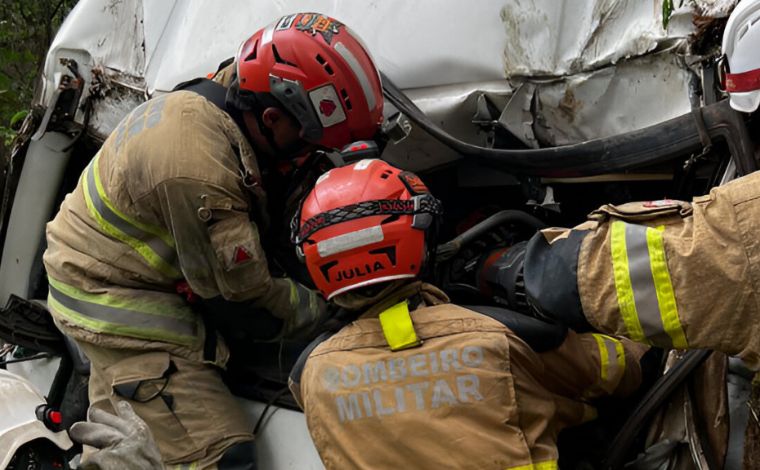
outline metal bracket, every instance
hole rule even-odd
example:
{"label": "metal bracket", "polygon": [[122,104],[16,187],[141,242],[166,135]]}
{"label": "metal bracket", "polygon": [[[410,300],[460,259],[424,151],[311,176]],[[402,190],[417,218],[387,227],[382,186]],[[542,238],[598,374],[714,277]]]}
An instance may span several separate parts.
{"label": "metal bracket", "polygon": [[72,75],[63,74],[53,96],[52,100],[45,113],[38,129],[32,137],[32,140],[38,140],[47,132],[55,128],[59,128],[67,123],[73,122],[83,91],[85,81],[79,73],[77,63],[72,59],[62,58],[60,61],[61,65],[65,65]]}

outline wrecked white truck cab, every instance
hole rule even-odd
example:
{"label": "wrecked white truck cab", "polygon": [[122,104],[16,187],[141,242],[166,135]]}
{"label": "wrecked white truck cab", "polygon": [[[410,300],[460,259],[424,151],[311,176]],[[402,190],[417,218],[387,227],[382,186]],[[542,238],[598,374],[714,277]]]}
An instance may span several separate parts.
{"label": "wrecked white truck cab", "polygon": [[[364,39],[383,75],[389,135],[406,135],[411,121],[411,134],[385,144],[382,158],[422,175],[446,206],[442,255],[437,282],[457,301],[499,305],[518,310],[523,306],[519,285],[504,286],[484,275],[488,255],[526,239],[537,228],[510,216],[520,210],[548,225],[574,225],[601,203],[670,197],[687,199],[758,167],[745,118],[729,108],[716,83],[715,68],[723,22],[734,5],[734,0],[694,0],[677,7],[671,0],[595,0],[365,1],[331,0],[276,2],[225,1],[223,6],[196,0],[80,0],[61,28],[48,53],[36,100],[7,163],[0,214],[0,306],[0,339],[62,359],[36,359],[22,367],[9,363],[8,369],[50,386],[47,404],[65,415],[60,428],[48,424],[52,436],[79,413],[88,366],[56,332],[45,312],[47,285],[41,260],[45,226],[103,141],[131,109],[153,96],[170,92],[178,83],[213,72],[253,31],[288,13],[312,9],[340,19]],[[591,455],[594,441],[566,454],[573,464],[584,461],[616,468],[636,458],[641,468],[653,468],[664,462],[677,462],[680,468],[711,468],[717,461],[728,469],[741,462],[748,382],[740,364],[728,369],[735,388],[725,388],[725,358],[710,357],[707,363],[718,377],[714,399],[732,411],[730,430],[727,416],[708,416],[720,426],[705,438],[685,416],[668,418],[671,425],[651,433],[643,445],[633,441],[646,430],[646,420],[605,424],[605,433],[619,436],[601,455]],[[302,415],[282,391],[287,370],[251,367],[252,380],[242,386],[251,415],[259,420],[267,402],[273,405],[260,422],[256,443],[261,468],[286,469],[322,468]],[[674,356],[638,404],[625,404],[626,413],[652,418],[671,400],[688,405],[697,399],[689,395],[670,396],[702,366],[708,356],[687,354],[679,361]],[[0,404],[14,399],[12,389],[1,386],[10,376],[0,374]],[[0,442],[16,428],[0,420]]]}

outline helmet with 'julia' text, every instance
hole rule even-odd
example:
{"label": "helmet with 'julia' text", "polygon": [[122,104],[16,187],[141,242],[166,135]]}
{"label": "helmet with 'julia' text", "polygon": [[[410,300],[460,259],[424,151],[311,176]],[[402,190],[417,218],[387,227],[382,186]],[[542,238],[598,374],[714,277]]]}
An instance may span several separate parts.
{"label": "helmet with 'julia' text", "polygon": [[336,168],[322,175],[311,192],[307,195],[292,225],[294,241],[302,252],[310,274],[317,288],[328,299],[350,290],[392,280],[417,277],[426,259],[426,234],[441,213],[441,203],[430,194],[426,186],[415,174],[396,168],[381,160],[363,160],[347,166]]}

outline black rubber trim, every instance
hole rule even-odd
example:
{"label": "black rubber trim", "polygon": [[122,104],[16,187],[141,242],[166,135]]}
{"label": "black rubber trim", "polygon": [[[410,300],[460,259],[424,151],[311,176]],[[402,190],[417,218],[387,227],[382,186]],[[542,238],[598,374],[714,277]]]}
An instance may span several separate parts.
{"label": "black rubber trim", "polygon": [[[699,129],[692,112],[639,130],[571,145],[540,149],[497,149],[482,147],[461,141],[444,131],[419,109],[386,75],[381,73],[384,93],[387,100],[427,133],[461,155],[482,160],[504,168],[511,173],[549,177],[569,177],[590,176],[625,171],[668,161],[702,151],[703,147]],[[726,141],[741,175],[755,171],[758,167],[753,155],[755,146],[750,138],[742,115],[729,106],[728,99],[701,108],[705,127],[711,139],[720,138]]]}

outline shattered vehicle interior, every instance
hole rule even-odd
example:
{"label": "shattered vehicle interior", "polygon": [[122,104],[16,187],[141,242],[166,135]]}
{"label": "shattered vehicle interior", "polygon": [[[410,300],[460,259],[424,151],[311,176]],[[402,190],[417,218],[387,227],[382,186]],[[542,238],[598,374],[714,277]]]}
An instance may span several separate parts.
{"label": "shattered vehicle interior", "polygon": [[[382,74],[386,103],[384,137],[324,158],[335,165],[375,156],[420,175],[445,207],[433,280],[458,304],[503,306],[519,312],[528,309],[517,264],[525,242],[540,228],[575,226],[601,204],[691,198],[756,169],[756,122],[728,107],[717,71],[722,31],[735,0],[505,0],[418,2],[293,1],[251,7],[249,2],[235,0],[222,12],[202,2],[80,0],[52,43],[38,88],[38,95],[5,164],[0,209],[0,317],[0,361],[10,359],[7,370],[29,381],[47,397],[29,398],[47,428],[56,436],[86,411],[87,362],[56,331],[46,311],[47,283],[42,263],[46,225],[107,136],[130,110],[149,98],[171,91],[177,83],[215,71],[249,32],[292,10],[318,10],[343,20],[365,39]],[[561,468],[736,468],[753,458],[745,441],[760,432],[754,407],[744,405],[751,393],[751,374],[739,361],[705,351],[658,351],[645,387],[635,397],[598,402],[599,419],[560,435]],[[287,373],[305,344],[255,345],[230,366],[229,383],[258,421],[256,442],[262,468],[320,468],[303,416],[286,390]],[[16,427],[0,418],[0,468],[48,468],[65,462],[77,449],[34,433],[28,440],[8,437]],[[299,268],[283,260],[284,271],[297,278]]]}

